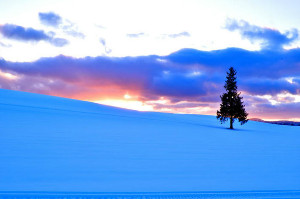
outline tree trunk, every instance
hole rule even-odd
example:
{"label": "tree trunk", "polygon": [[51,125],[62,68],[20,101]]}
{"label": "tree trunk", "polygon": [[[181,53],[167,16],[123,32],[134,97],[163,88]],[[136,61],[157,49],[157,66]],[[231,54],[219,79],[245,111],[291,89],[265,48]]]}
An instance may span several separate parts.
{"label": "tree trunk", "polygon": [[230,129],[233,129],[233,119],[231,115],[230,120]]}

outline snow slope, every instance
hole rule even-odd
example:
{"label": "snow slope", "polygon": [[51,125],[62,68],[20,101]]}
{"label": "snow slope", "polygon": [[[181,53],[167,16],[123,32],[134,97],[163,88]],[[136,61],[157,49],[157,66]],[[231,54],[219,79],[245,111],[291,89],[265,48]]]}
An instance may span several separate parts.
{"label": "snow slope", "polygon": [[221,126],[214,116],[170,114],[132,111],[81,101],[36,94],[0,89],[0,191],[34,191],[79,192],[187,192],[210,191],[251,191],[274,190],[300,190],[300,127],[284,126],[250,121],[244,126],[240,126],[236,122],[234,131],[227,129],[228,124]]}

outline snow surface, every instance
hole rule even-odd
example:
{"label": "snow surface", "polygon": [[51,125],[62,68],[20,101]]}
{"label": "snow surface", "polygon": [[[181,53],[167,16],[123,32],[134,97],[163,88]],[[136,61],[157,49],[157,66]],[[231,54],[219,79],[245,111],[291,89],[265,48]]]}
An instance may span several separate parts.
{"label": "snow surface", "polygon": [[29,191],[56,192],[188,192],[215,191],[231,191],[300,190],[300,127],[290,126],[285,126],[249,121],[244,127],[235,123],[236,130],[228,130],[228,124],[221,126],[214,116],[173,114],[131,111],[82,101],[43,95],[0,89],[0,191],[25,192]]}

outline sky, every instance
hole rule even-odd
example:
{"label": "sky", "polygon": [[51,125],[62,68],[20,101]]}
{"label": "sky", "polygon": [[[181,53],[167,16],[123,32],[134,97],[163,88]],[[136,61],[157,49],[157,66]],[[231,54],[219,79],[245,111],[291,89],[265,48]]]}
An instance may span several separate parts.
{"label": "sky", "polygon": [[220,105],[220,96],[224,91],[226,72],[232,65],[237,71],[238,89],[241,93],[250,118],[259,118],[267,120],[289,120],[300,121],[300,69],[299,10],[300,2],[296,0],[253,0],[249,1],[225,0],[166,0],[162,1],[128,0],[93,1],[49,0],[0,0],[0,88],[45,94],[83,100],[142,111],[153,111],[215,115]]}

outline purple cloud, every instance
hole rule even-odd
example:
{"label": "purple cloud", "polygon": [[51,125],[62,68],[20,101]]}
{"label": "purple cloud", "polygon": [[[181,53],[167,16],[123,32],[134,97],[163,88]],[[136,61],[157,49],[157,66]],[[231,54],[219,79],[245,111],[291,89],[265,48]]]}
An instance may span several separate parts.
{"label": "purple cloud", "polygon": [[85,35],[77,30],[78,29],[76,25],[70,21],[68,20],[64,20],[63,22],[63,18],[57,14],[53,12],[43,13],[40,12],[39,14],[39,18],[42,24],[46,25],[47,26],[51,26],[53,27],[62,29],[64,33],[65,33],[74,37],[81,38],[81,39],[85,38]]}
{"label": "purple cloud", "polygon": [[62,28],[63,32],[74,37],[75,37],[83,39],[85,38],[85,35],[81,32],[78,31],[78,28],[76,24],[68,20],[65,20],[65,22],[61,28]]}
{"label": "purple cloud", "polygon": [[13,39],[23,41],[36,41],[47,40],[52,39],[42,30],[38,30],[31,28],[25,28],[21,26],[10,24],[0,25],[0,31],[3,36],[9,39]]}
{"label": "purple cloud", "polygon": [[261,104],[257,105],[256,109],[258,110],[258,113],[256,113],[262,117],[268,117],[272,116],[272,118],[277,119],[283,118],[283,117],[288,119],[289,118],[299,118],[300,116],[299,111],[296,110],[300,110],[300,102],[295,102],[297,103],[285,103],[276,105],[266,104]]}
{"label": "purple cloud", "polygon": [[250,24],[246,21],[242,20],[238,21],[233,19],[228,19],[225,28],[231,31],[235,31],[235,30],[239,31],[242,36],[243,37],[251,40],[252,41],[263,41],[262,46],[265,49],[273,50],[277,49],[280,50],[282,49],[284,45],[288,45],[297,40],[299,35],[297,29],[293,29],[284,33],[282,33],[278,30],[269,28],[261,27],[254,25]]}
{"label": "purple cloud", "polygon": [[145,35],[145,33],[141,32],[139,33],[137,33],[127,34],[128,37],[133,38],[137,38]]}
{"label": "purple cloud", "polygon": [[42,24],[49,26],[57,27],[62,23],[62,19],[59,15],[52,12],[45,13],[41,13],[40,11],[39,16],[39,18]]}
{"label": "purple cloud", "polygon": [[68,40],[67,40],[63,38],[52,38],[50,41],[51,44],[57,47],[62,47],[68,44],[69,43]]}
{"label": "purple cloud", "polygon": [[24,28],[24,27],[12,24],[3,24],[5,25],[0,25],[0,33],[6,38],[21,41],[29,41],[33,42],[46,41],[55,46],[60,47],[64,46],[68,44],[68,40],[61,38],[57,38],[53,37],[53,34],[48,34],[46,33],[42,30],[38,30],[28,27],[30,28]]}
{"label": "purple cloud", "polygon": [[185,31],[186,32],[182,32],[174,34],[168,34],[167,36],[171,38],[186,37],[190,37],[190,33],[189,33]]}
{"label": "purple cloud", "polygon": [[100,38],[99,41],[102,45],[103,46],[106,53],[107,54],[111,53],[112,50],[107,46],[106,41],[104,38]]}

